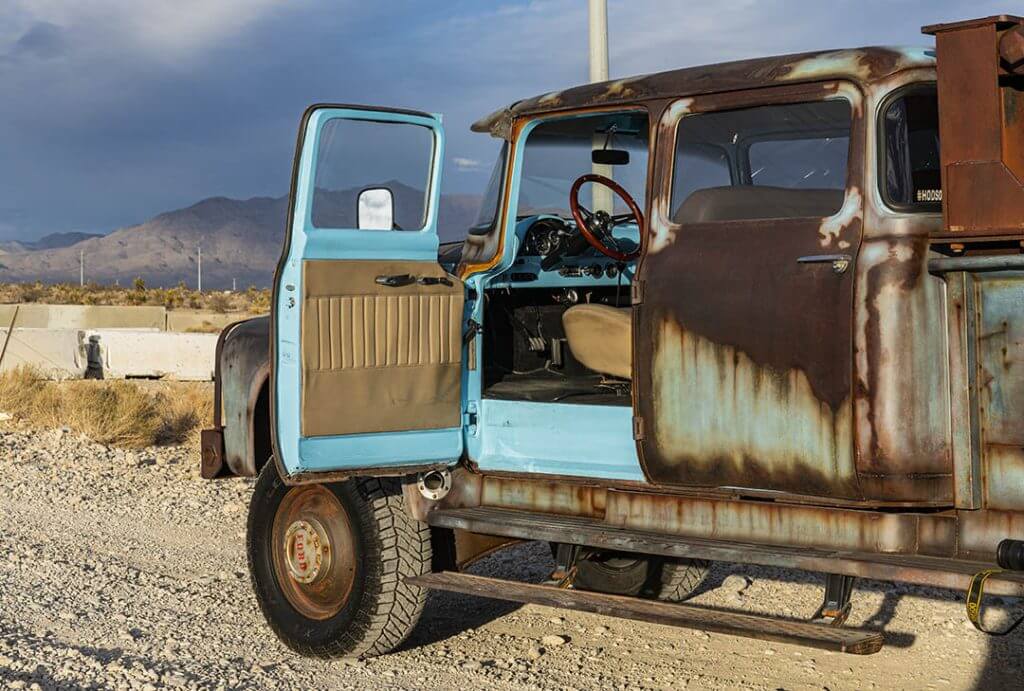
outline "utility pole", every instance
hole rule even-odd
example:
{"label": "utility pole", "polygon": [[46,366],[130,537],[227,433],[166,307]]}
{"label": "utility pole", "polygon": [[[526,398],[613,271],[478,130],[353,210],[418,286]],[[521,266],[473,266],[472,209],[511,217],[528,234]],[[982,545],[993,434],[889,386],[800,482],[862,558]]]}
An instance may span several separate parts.
{"label": "utility pole", "polygon": [[202,257],[201,246],[197,246],[198,259],[197,264],[197,292],[202,292]]}
{"label": "utility pole", "polygon": [[84,250],[80,250],[80,287],[84,287]]}
{"label": "utility pole", "polygon": [[[607,13],[607,0],[589,0],[589,74],[591,83],[607,81],[609,76]],[[609,214],[613,213],[613,202],[612,191],[603,185],[592,184],[592,201],[594,210],[606,210]],[[592,172],[610,178],[612,177],[612,166],[592,163]],[[592,146],[595,150],[604,147],[606,139],[603,135],[594,135]]]}
{"label": "utility pole", "polygon": [[606,81],[609,77],[607,14],[607,0],[589,0],[589,39],[590,61],[590,83]]}

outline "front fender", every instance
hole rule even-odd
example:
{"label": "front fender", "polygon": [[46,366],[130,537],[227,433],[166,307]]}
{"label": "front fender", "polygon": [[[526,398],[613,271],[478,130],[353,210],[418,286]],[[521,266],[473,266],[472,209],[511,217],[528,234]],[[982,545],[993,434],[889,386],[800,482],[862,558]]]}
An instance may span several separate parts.
{"label": "front fender", "polygon": [[220,399],[214,403],[222,407],[220,418],[223,422],[224,462],[231,474],[253,477],[269,455],[265,441],[269,436],[269,422],[267,412],[259,409],[269,404],[265,393],[270,374],[269,345],[270,324],[268,315],[235,323],[225,331],[217,365],[217,376],[220,387]]}

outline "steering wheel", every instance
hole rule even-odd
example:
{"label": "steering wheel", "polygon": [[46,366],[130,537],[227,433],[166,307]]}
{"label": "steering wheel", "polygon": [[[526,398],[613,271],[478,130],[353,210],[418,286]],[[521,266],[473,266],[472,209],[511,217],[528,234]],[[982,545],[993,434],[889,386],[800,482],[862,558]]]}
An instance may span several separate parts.
{"label": "steering wheel", "polygon": [[[640,237],[643,238],[643,215],[637,203],[624,188],[613,180],[602,175],[592,173],[580,176],[573,184],[570,191],[570,209],[579,231],[589,244],[604,255],[621,262],[628,262],[637,258],[641,252],[641,245],[631,252],[623,252],[611,232],[614,228],[631,220],[635,222],[640,230]],[[588,209],[578,202],[581,186],[588,182],[602,185],[612,190],[630,209],[629,213],[613,215],[601,210],[595,212]]]}

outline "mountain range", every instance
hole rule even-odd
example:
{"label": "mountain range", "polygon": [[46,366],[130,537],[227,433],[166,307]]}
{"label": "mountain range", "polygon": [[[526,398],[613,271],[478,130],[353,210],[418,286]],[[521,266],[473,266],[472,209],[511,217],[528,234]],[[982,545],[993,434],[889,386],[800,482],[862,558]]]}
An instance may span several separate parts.
{"label": "mountain range", "polygon": [[[139,225],[118,229],[108,234],[64,233],[47,236],[37,241],[0,243],[0,282],[78,282],[80,259],[84,260],[86,282],[127,285],[138,276],[149,286],[171,286],[183,281],[194,288],[197,276],[197,247],[202,249],[203,289],[257,286],[269,287],[282,247],[288,204],[287,197],[256,197],[244,200],[217,197],[205,199],[187,208],[163,213]],[[481,201],[478,195],[442,195],[439,211],[439,231],[442,241],[461,238],[475,220]],[[332,191],[317,190],[317,204],[327,211],[354,208],[357,189]],[[386,184],[395,192],[395,219],[410,218],[409,200],[422,197],[397,181]]]}

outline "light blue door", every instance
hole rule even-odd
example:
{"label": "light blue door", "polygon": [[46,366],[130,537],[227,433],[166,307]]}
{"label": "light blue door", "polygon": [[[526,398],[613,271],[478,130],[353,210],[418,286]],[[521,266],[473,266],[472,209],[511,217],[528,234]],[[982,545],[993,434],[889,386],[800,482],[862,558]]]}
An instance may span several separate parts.
{"label": "light blue door", "polygon": [[462,452],[462,365],[463,285],[438,265],[437,213],[444,138],[439,117],[424,113],[348,106],[316,106],[307,111],[301,127],[292,186],[286,246],[276,272],[273,311],[273,392],[275,452],[287,474],[342,470],[410,467],[457,460]]}

